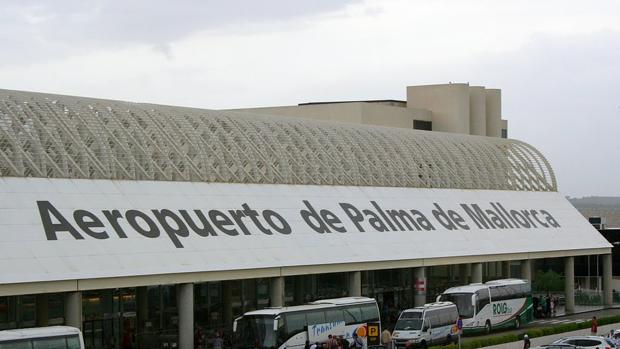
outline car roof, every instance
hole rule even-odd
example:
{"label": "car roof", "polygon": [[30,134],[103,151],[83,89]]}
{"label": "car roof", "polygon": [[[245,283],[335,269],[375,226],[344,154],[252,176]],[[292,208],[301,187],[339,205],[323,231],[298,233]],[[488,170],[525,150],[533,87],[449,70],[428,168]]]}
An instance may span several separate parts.
{"label": "car roof", "polygon": [[578,335],[576,336],[570,336],[562,338],[559,340],[576,339],[604,339],[604,337],[603,336],[587,335]]}

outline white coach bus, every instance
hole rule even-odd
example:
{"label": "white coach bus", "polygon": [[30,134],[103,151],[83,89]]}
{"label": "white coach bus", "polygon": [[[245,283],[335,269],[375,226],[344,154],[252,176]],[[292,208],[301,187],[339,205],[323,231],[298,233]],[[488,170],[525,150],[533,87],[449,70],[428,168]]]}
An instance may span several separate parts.
{"label": "white coach bus", "polygon": [[504,279],[450,288],[437,297],[437,301],[449,301],[456,304],[463,323],[463,333],[484,332],[490,333],[494,328],[513,327],[517,328],[533,319],[533,310],[530,284],[527,280],[515,279]]}
{"label": "white coach bus", "polygon": [[0,349],[42,349],[46,348],[63,349],[84,349],[84,344],[81,332],[77,328],[65,326],[52,326],[48,327],[44,327],[20,329],[6,330],[0,331]]}
{"label": "white coach bus", "polygon": [[234,349],[253,348],[304,348],[306,341],[323,343],[327,341],[328,335],[345,338],[353,346],[354,340],[359,342],[367,349],[367,323],[378,323],[380,328],[380,316],[378,307],[375,299],[363,297],[346,297],[343,298],[320,300],[304,305],[274,308],[269,308],[248,312],[234,321],[233,328],[233,345]]}

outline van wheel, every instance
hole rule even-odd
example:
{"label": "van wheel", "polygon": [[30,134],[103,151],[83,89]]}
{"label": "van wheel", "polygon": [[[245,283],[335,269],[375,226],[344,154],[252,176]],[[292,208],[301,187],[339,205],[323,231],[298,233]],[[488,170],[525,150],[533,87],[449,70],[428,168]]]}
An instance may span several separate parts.
{"label": "van wheel", "polygon": [[420,344],[420,349],[427,349],[427,345],[426,341],[422,341]]}
{"label": "van wheel", "polygon": [[518,329],[520,328],[520,319],[518,316],[515,320],[515,328]]}
{"label": "van wheel", "polygon": [[485,324],[485,330],[486,334],[490,334],[492,330],[492,326],[491,325],[490,320],[487,320]]}

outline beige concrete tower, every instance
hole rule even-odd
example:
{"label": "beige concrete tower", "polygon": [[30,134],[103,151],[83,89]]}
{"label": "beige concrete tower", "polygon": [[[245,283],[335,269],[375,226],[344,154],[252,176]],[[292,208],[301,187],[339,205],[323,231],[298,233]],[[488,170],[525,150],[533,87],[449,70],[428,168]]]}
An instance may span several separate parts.
{"label": "beige concrete tower", "polygon": [[468,84],[464,83],[457,83],[453,84],[428,85],[420,86],[407,86],[407,108],[414,108],[427,109],[432,111],[432,115],[433,131],[449,132],[458,133],[469,134],[470,130],[470,89]]}
{"label": "beige concrete tower", "polygon": [[470,134],[472,135],[487,136],[486,127],[486,99],[485,88],[481,86],[469,86],[470,100]]}
{"label": "beige concrete tower", "polygon": [[486,97],[486,135],[492,137],[501,137],[502,120],[501,119],[501,89],[485,89]]}

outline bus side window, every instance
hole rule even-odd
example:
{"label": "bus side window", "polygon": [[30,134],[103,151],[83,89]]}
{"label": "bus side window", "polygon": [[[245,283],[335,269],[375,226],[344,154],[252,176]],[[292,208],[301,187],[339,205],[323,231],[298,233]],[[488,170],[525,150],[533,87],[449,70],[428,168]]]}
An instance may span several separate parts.
{"label": "bus side window", "polygon": [[323,310],[319,311],[315,311],[309,312],[306,314],[307,320],[307,325],[309,326],[318,324],[322,324],[326,322],[325,318],[325,314]]}
{"label": "bus side window", "polygon": [[329,309],[325,311],[325,318],[326,322],[337,322],[344,321],[343,309]]}
{"label": "bus side window", "polygon": [[66,341],[65,337],[56,337],[54,338],[41,338],[33,339],[32,341],[33,345],[33,349],[49,349],[54,348],[52,349],[61,348],[66,348]]}
{"label": "bus side window", "polygon": [[372,322],[379,321],[379,317],[378,308],[373,304],[369,304],[367,305],[362,305],[361,307],[361,311],[362,321],[365,322]]}
{"label": "bus side window", "polygon": [[477,302],[476,306],[477,312],[480,312],[485,305],[489,304],[488,291],[483,289],[483,290],[478,291],[476,292],[477,298]]}
{"label": "bus side window", "polygon": [[286,338],[289,338],[298,333],[305,331],[306,323],[306,317],[304,313],[289,313],[285,315],[286,333]]}
{"label": "bus side window", "polygon": [[349,306],[344,308],[344,315],[345,323],[348,325],[358,323],[362,322],[361,321],[361,311],[359,306]]}
{"label": "bus side window", "polygon": [[80,344],[79,337],[77,336],[70,336],[68,337],[67,338],[67,349],[80,349]]}
{"label": "bus side window", "polygon": [[22,340],[18,341],[15,341],[3,344],[4,343],[0,343],[0,349],[31,349],[32,347],[32,342],[29,340]]}

